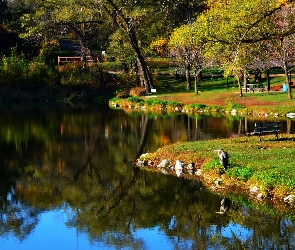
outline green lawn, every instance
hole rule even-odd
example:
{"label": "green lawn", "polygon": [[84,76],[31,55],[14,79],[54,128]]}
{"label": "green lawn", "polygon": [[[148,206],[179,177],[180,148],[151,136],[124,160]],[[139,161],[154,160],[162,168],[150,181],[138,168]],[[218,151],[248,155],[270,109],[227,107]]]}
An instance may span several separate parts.
{"label": "green lawn", "polygon": [[[216,179],[221,178],[224,185],[231,189],[238,186],[241,191],[242,189],[247,196],[251,187],[257,186],[264,197],[272,197],[275,201],[280,201],[289,194],[295,194],[295,163],[293,158],[295,141],[295,135],[281,134],[279,140],[275,140],[274,135],[267,135],[262,137],[262,142],[259,141],[257,136],[233,138],[234,139],[221,139],[181,143],[165,146],[152,153],[144,157],[155,160],[155,166],[164,159],[169,159],[173,165],[177,159],[181,160],[186,164],[192,162],[196,162],[206,176],[206,181],[208,186],[212,185]],[[221,148],[228,152],[229,156],[230,167],[226,172],[222,174],[218,156],[215,150]],[[236,192],[234,189],[229,192]],[[190,176],[188,178],[198,178]]]}

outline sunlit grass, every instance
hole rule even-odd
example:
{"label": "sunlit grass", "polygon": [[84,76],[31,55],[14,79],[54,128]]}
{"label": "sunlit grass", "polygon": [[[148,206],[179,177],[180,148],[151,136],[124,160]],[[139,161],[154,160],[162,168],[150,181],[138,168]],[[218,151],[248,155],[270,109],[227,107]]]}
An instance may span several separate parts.
{"label": "sunlit grass", "polygon": [[272,190],[278,194],[276,195],[282,197],[293,192],[295,188],[295,164],[293,158],[294,151],[295,135],[285,134],[281,134],[279,140],[275,140],[274,135],[265,135],[260,142],[257,136],[233,138],[234,139],[220,139],[204,141],[199,141],[183,143],[178,143],[166,146],[153,153],[152,156],[160,160],[167,158],[173,163],[178,158],[186,163],[191,162],[197,162],[201,159],[202,164],[201,169],[216,178],[221,166],[219,162],[218,156],[215,150],[221,148],[227,151],[229,155],[230,168],[223,174],[223,178],[235,185],[239,184],[249,191],[249,188],[254,185],[257,185],[261,191],[266,193]]}
{"label": "sunlit grass", "polygon": [[[288,100],[288,98],[287,93],[281,92],[263,92],[265,93],[260,93],[254,96],[259,100],[268,101],[272,101],[280,103],[280,102],[289,103],[295,103],[293,99],[292,100]],[[249,94],[247,95],[252,95],[250,94]]]}

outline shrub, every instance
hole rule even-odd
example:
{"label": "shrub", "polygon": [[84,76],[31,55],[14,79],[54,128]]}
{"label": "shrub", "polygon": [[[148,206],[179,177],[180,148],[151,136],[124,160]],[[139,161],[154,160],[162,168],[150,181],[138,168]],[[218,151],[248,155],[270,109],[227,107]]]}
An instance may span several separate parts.
{"label": "shrub", "polygon": [[233,100],[229,98],[227,99],[226,100],[226,109],[228,110],[237,109],[235,110],[242,109],[245,107],[240,104],[237,104],[232,101]]}
{"label": "shrub", "polygon": [[144,100],[138,97],[128,97],[127,100],[131,102],[136,103],[143,104],[144,102]]}
{"label": "shrub", "polygon": [[206,108],[206,105],[202,104],[191,104],[187,106],[189,107],[187,108],[194,110],[194,111],[203,110]]}
{"label": "shrub", "polygon": [[147,105],[151,106],[155,106],[158,105],[163,107],[164,106],[168,105],[168,101],[159,100],[153,99],[150,99],[146,100]]}
{"label": "shrub", "polygon": [[45,64],[45,59],[43,56],[35,57],[30,61],[26,59],[23,55],[17,55],[15,47],[11,51],[11,55],[7,57],[4,56],[0,62],[0,76],[1,74],[0,82],[2,85],[6,84],[10,86],[13,86],[21,88],[23,87],[28,88],[41,86],[47,84],[59,83],[59,74],[57,70],[53,67]]}
{"label": "shrub", "polygon": [[144,96],[146,93],[146,89],[143,87],[135,87],[131,88],[129,92],[131,96]]}

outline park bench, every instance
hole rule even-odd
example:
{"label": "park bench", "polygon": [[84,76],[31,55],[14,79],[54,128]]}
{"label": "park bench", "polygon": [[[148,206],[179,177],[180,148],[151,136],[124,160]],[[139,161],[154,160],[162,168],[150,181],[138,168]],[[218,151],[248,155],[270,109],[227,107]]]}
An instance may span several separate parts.
{"label": "park bench", "polygon": [[261,140],[261,135],[264,134],[275,134],[276,136],[277,141],[278,139],[278,133],[280,132],[281,126],[281,122],[258,122],[260,123],[255,123],[255,125],[254,132],[248,133],[248,135],[258,135],[259,137],[260,142]]}

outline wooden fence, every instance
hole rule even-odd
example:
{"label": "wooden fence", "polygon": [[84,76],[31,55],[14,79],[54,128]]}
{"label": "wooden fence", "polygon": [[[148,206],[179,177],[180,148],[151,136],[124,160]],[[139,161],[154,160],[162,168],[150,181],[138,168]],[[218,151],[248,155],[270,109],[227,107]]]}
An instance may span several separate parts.
{"label": "wooden fence", "polygon": [[[83,57],[79,56],[69,56],[65,57],[61,56],[58,56],[58,64],[59,66],[67,63],[82,63],[83,61]],[[86,56],[85,59],[85,63],[88,65],[90,65],[94,63],[94,61],[92,57],[90,56]]]}

